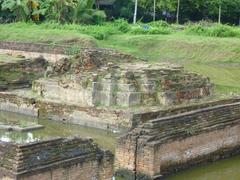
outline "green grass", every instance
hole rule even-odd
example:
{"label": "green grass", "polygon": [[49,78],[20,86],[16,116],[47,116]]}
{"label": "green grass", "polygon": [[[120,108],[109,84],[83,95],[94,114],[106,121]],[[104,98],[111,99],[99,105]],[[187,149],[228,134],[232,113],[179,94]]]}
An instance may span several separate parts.
{"label": "green grass", "polygon": [[231,66],[221,66],[202,64],[188,64],[187,66],[186,64],[186,69],[189,70],[203,74],[211,78],[212,81],[214,82],[216,91],[220,93],[240,93],[240,66],[233,67]]}
{"label": "green grass", "polygon": [[151,63],[162,62],[169,62],[184,65],[187,70],[198,72],[211,78],[212,82],[216,85],[215,89],[217,93],[240,93],[240,39],[236,38],[228,38],[206,37],[187,35],[179,32],[171,35],[118,35],[112,36],[106,40],[102,41],[99,41],[99,46],[102,46],[119,50],[136,55],[137,56],[146,59]]}
{"label": "green grass", "polygon": [[37,25],[33,24],[18,23],[14,24],[0,25],[0,40],[3,41],[11,41],[32,42],[38,43],[59,44],[68,44],[73,42],[83,46],[95,46],[96,40],[91,36],[84,34],[78,32],[78,31],[74,30],[48,29],[49,28],[43,26],[41,27]]}
{"label": "green grass", "polygon": [[165,61],[181,63],[208,63],[215,64],[224,63],[231,64],[235,63],[240,64],[239,58],[240,56],[240,39],[236,38],[222,38],[204,37],[185,35],[181,33],[175,33],[177,34],[165,35],[135,35],[137,36],[129,35],[118,35],[112,36],[106,40],[102,41],[99,41],[99,46],[109,47],[110,48],[119,49],[123,51],[131,53],[140,57],[148,59],[151,62],[161,61]]}
{"label": "green grass", "polygon": [[[184,65],[188,71],[189,70],[197,72],[210,77],[216,86],[216,92],[229,94],[230,93],[240,93],[240,38],[236,37],[221,38],[219,37],[209,37],[212,36],[219,36],[219,32],[221,32],[221,27],[212,28],[208,31],[214,32],[208,36],[199,34],[193,31],[193,35],[189,35],[189,30],[182,28],[178,31],[173,29],[170,34],[162,34],[150,35],[148,34],[134,35],[130,32],[122,32],[126,29],[123,21],[118,24],[112,25],[108,24],[101,26],[60,25],[58,24],[43,24],[39,25],[21,23],[4,25],[0,25],[0,40],[11,41],[38,42],[45,42],[55,44],[64,44],[72,42],[73,47],[86,46],[90,44],[90,46],[94,46],[111,48],[123,51],[137,56],[146,59],[151,63],[162,62],[169,62]],[[230,27],[223,27],[224,32],[223,36],[230,36],[228,31]],[[102,35],[106,34],[106,38],[102,38],[105,40],[97,40],[96,38]],[[233,27],[234,31],[238,31],[239,28]],[[75,51],[76,47],[71,50]],[[167,28],[171,28],[167,24]],[[157,28],[158,24],[154,26]]]}

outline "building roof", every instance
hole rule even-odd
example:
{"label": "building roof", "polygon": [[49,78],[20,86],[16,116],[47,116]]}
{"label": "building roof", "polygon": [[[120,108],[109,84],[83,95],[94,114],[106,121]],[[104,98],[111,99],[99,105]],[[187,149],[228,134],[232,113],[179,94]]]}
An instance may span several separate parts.
{"label": "building roof", "polygon": [[99,2],[100,7],[101,5],[108,6],[113,5],[113,4],[115,0],[98,0]]}

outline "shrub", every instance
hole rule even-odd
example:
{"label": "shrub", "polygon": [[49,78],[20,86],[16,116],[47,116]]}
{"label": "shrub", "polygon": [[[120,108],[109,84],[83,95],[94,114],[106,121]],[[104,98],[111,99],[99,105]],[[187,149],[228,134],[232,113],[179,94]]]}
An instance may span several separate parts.
{"label": "shrub", "polygon": [[192,24],[194,25],[189,25],[185,30],[186,33],[188,34],[197,35],[201,35],[215,37],[240,37],[240,29],[236,27],[232,27],[228,25],[216,24],[214,24],[206,26],[199,24]]}
{"label": "shrub", "polygon": [[104,23],[101,25],[86,25],[72,24],[68,24],[50,23],[42,23],[41,26],[48,29],[58,29],[73,30],[77,31],[83,34],[86,34],[92,36],[97,39],[100,40],[106,39],[108,36],[121,33],[115,26],[110,23]]}
{"label": "shrub", "polygon": [[169,34],[171,33],[171,29],[166,27],[153,27],[145,24],[143,25],[137,26],[132,28],[131,33],[132,34],[138,35],[139,34]]}
{"label": "shrub", "polygon": [[191,25],[187,26],[186,31],[187,34],[191,34],[202,35],[206,34],[206,30],[207,32],[206,28],[205,28],[202,26],[198,24],[196,25]]}
{"label": "shrub", "polygon": [[115,20],[112,25],[114,26],[120,31],[124,33],[126,33],[130,31],[131,30],[131,26],[130,25],[126,20],[122,19],[117,19],[119,20]]}
{"label": "shrub", "polygon": [[240,31],[236,29],[233,27],[226,25],[216,25],[216,26],[209,28],[207,32],[207,35],[217,37],[239,37],[240,35]]}
{"label": "shrub", "polygon": [[105,22],[106,18],[106,15],[104,11],[95,11],[92,15],[92,20],[94,24],[103,24],[101,23]]}
{"label": "shrub", "polygon": [[159,28],[164,27],[169,27],[170,29],[170,25],[165,21],[160,21],[162,20],[148,23],[148,25],[149,25],[153,27]]}

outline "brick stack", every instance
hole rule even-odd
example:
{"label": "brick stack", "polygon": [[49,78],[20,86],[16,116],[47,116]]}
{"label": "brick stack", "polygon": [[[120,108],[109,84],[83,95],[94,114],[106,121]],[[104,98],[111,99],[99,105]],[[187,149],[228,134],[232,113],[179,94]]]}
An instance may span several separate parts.
{"label": "brick stack", "polygon": [[240,102],[234,102],[232,103],[212,106],[168,116],[151,120],[137,127],[125,135],[119,138],[116,153],[116,164],[118,168],[127,169],[138,172],[143,172],[153,177],[164,175],[174,170],[179,169],[212,159],[218,159],[229,155],[239,151],[240,141]]}
{"label": "brick stack", "polygon": [[19,179],[53,179],[58,180],[65,179],[72,180],[87,179],[111,180],[113,173],[113,156],[110,152],[99,149],[91,140],[78,138],[66,139],[59,138],[59,139],[46,140],[29,144],[20,145],[0,142],[1,163],[0,168],[0,178]]}

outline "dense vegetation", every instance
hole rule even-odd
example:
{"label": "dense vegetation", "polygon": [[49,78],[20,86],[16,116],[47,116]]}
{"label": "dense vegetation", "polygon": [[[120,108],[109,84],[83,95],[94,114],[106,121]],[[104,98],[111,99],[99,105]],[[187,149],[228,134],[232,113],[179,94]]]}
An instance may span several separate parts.
{"label": "dense vegetation", "polygon": [[[135,3],[138,2],[137,21],[149,22],[156,18],[158,20],[165,20],[169,22],[175,22],[177,17],[181,23],[183,23],[190,21],[210,20],[233,24],[240,24],[240,0],[172,0],[105,0],[102,2],[106,2],[110,5],[108,6],[101,5],[102,0],[0,0],[0,19],[2,22],[23,21],[32,21],[37,22],[48,21],[52,21],[64,23],[76,23],[99,24],[103,22],[106,18],[107,13],[107,19],[115,19],[124,18],[130,22],[133,20]],[[99,9],[105,10],[103,12]]]}
{"label": "dense vegetation", "polygon": [[52,21],[64,23],[89,23],[96,24],[100,23],[105,20],[106,16],[103,11],[93,9],[94,0],[0,0],[1,10],[0,16],[3,22],[6,21],[30,21],[39,22],[47,20],[48,21]]}

